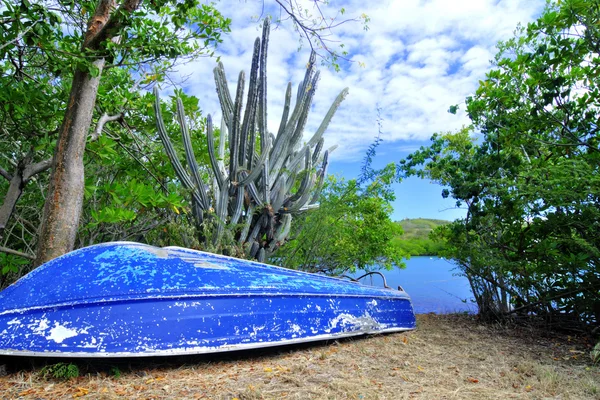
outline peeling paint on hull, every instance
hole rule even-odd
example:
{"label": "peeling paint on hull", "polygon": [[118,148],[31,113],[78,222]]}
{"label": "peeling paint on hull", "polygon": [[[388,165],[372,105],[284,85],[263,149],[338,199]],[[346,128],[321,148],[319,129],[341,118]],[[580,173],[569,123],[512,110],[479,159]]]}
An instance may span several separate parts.
{"label": "peeling paint on hull", "polygon": [[159,248],[133,243],[120,242],[98,245],[75,251],[43,265],[0,293],[0,355],[75,357],[135,357],[211,353],[267,347],[367,334],[415,329],[415,318],[409,296],[403,291],[366,286],[344,280],[289,270],[263,264],[179,248]]}

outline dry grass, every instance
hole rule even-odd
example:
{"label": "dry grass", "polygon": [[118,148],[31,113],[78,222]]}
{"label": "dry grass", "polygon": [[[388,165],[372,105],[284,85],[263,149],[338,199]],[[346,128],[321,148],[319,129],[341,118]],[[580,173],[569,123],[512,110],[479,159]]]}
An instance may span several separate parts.
{"label": "dry grass", "polygon": [[0,398],[52,399],[82,397],[97,399],[281,399],[550,399],[600,399],[600,369],[590,363],[588,354],[591,347],[585,340],[563,336],[543,336],[538,332],[481,325],[468,316],[448,316],[420,315],[418,319],[419,329],[413,332],[373,337],[267,352],[224,357],[184,359],[160,365],[154,360],[134,365],[119,365],[121,376],[117,378],[102,370],[66,382],[43,380],[38,370],[16,372],[0,378]]}

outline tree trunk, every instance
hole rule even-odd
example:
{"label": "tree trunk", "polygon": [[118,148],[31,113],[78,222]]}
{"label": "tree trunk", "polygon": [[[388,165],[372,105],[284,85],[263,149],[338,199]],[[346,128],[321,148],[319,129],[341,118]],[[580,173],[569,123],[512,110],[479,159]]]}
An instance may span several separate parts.
{"label": "tree trunk", "polygon": [[94,15],[90,18],[81,49],[92,54],[100,50],[91,66],[96,68],[96,76],[92,76],[88,70],[77,70],[74,75],[70,96],[53,159],[53,170],[44,209],[42,224],[34,267],[73,250],[81,213],[84,189],[84,169],[83,160],[87,136],[90,129],[100,78],[105,64],[104,53],[101,49],[104,43],[117,37],[119,31],[123,26],[126,17],[137,9],[142,0],[123,0],[117,9],[117,0],[99,0]]}
{"label": "tree trunk", "polygon": [[81,214],[84,189],[84,170],[83,159],[87,137],[91,124],[100,78],[105,61],[102,59],[94,61],[93,65],[98,68],[100,73],[94,77],[87,71],[76,70],[75,74],[66,113],[59,135],[53,160],[53,170],[46,199],[42,223],[34,265],[37,266],[72,250],[74,245]]}

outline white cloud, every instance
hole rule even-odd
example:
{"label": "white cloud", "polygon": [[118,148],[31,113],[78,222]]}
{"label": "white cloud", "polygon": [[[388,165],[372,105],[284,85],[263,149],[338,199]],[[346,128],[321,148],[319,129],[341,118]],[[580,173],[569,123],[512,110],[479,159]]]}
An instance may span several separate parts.
{"label": "white cloud", "polygon": [[[362,159],[365,150],[377,133],[377,104],[384,120],[383,138],[388,149],[398,148],[406,140],[427,140],[433,132],[455,129],[468,122],[463,112],[456,116],[446,112],[450,105],[464,102],[465,97],[475,90],[478,80],[483,78],[495,51],[497,41],[510,38],[517,24],[530,22],[542,11],[544,0],[401,0],[374,2],[348,0],[325,6],[324,12],[330,15],[343,6],[349,16],[364,13],[370,16],[369,31],[363,31],[359,23],[350,23],[339,26],[331,39],[344,42],[354,63],[344,63],[340,73],[321,67],[321,78],[306,131],[307,138],[315,131],[336,95],[345,87],[349,87],[350,94],[340,108],[326,134],[326,146],[340,144],[332,159]],[[277,131],[287,82],[292,81],[294,92],[302,78],[309,51],[307,45],[298,53],[299,36],[287,21],[271,31],[268,64],[268,110],[269,130]],[[218,53],[224,63],[232,95],[235,91],[239,71],[243,69],[249,74],[254,39],[261,34],[256,18],[261,14],[262,2],[222,2],[217,4],[222,13],[232,19],[232,34],[226,35]],[[212,72],[215,65],[214,59],[201,59],[181,67],[180,74],[190,76],[185,83],[186,92],[198,96],[204,112],[214,114],[220,121],[220,113]]]}

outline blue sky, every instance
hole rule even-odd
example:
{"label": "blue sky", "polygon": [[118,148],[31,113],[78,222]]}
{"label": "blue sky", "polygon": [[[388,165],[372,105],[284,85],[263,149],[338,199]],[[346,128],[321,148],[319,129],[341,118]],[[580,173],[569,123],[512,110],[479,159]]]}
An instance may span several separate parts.
{"label": "blue sky", "polygon": [[[327,148],[335,144],[339,146],[331,156],[330,172],[349,178],[356,177],[366,150],[377,134],[377,106],[381,109],[383,141],[377,150],[377,164],[382,165],[399,160],[428,141],[433,133],[455,130],[469,122],[463,112],[453,115],[447,112],[449,105],[463,104],[466,97],[473,92],[490,67],[489,62],[496,52],[496,42],[510,38],[519,23],[525,24],[535,19],[542,11],[546,0],[435,0],[341,1],[331,0],[328,6],[321,6],[325,15],[334,16],[342,6],[348,19],[366,13],[370,19],[368,31],[363,30],[361,23],[347,23],[335,29],[331,38],[344,44],[352,62],[343,63],[340,73],[321,66],[321,78],[305,133],[306,139],[313,134],[333,100],[344,87],[348,87],[350,93],[336,114],[325,135]],[[268,112],[269,130],[276,132],[282,111],[285,90],[288,80],[295,86],[301,81],[310,50],[306,44],[299,50],[299,37],[290,22],[284,22],[271,31],[268,61]],[[242,70],[249,72],[253,40],[261,34],[257,17],[261,16],[263,1],[219,1],[216,6],[226,16],[232,19],[232,32],[225,37],[217,52],[224,64],[230,88],[234,93],[238,72]],[[419,179],[411,179],[395,186],[397,199],[394,205],[393,219],[422,217],[452,220],[464,216],[464,210],[454,209],[454,200],[441,198],[441,187]],[[205,58],[180,67],[177,76],[187,93],[197,96],[204,111],[220,122],[220,112],[212,75],[215,59]],[[300,0],[310,9],[311,0]],[[274,5],[265,0],[267,11]]]}

